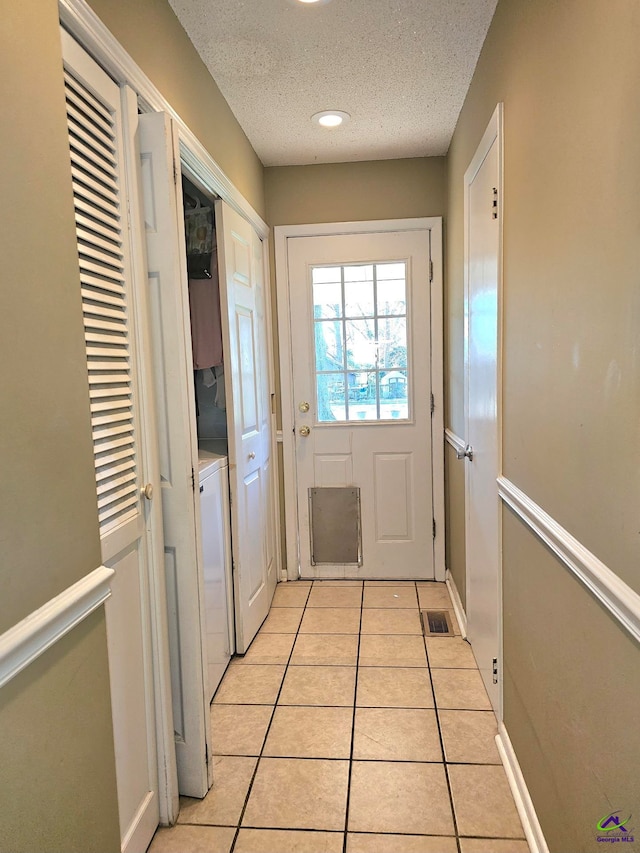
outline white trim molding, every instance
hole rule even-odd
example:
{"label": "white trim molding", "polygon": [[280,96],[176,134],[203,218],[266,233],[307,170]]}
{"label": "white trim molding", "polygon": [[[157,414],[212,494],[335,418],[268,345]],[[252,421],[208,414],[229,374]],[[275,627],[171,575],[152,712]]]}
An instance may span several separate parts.
{"label": "white trim molding", "polygon": [[445,434],[445,439],[450,446],[458,453],[463,454],[466,448],[466,444],[463,439],[462,439],[454,433],[447,427],[444,432]]}
{"label": "white trim molding", "polygon": [[636,640],[640,642],[640,595],[635,591],[564,528],[507,478],[499,477],[497,481],[500,497],[559,558],[584,585],[609,611]]}
{"label": "white trim molding", "polygon": [[71,34],[77,38],[111,76],[120,84],[128,84],[137,94],[143,112],[164,111],[170,115],[179,129],[181,159],[187,168],[194,171],[204,181],[208,187],[253,225],[263,239],[268,236],[269,229],[265,222],[242,195],[180,116],[90,7],[85,0],[58,0],[60,21]]}
{"label": "white trim molding", "polygon": [[503,723],[498,722],[498,731],[495,740],[515,803],[531,853],[550,853],[521,769],[506,729]]}
{"label": "white trim molding", "polygon": [[111,594],[110,583],[114,570],[101,566],[90,573],[20,621],[0,636],[0,688],[7,683],[104,603]]}
{"label": "white trim molding", "polygon": [[461,632],[462,637],[466,640],[467,634],[467,621],[466,614],[453,577],[449,569],[447,567],[446,572],[445,582],[451,598],[453,609],[457,619]]}

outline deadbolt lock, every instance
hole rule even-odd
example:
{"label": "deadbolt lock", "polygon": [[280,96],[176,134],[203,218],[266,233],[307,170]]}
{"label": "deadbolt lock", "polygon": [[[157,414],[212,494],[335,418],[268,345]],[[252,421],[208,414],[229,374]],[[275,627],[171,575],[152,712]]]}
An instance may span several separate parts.
{"label": "deadbolt lock", "polygon": [[301,402],[299,405],[299,411],[302,413],[308,413],[310,409],[310,405],[309,402],[304,401],[306,402]]}

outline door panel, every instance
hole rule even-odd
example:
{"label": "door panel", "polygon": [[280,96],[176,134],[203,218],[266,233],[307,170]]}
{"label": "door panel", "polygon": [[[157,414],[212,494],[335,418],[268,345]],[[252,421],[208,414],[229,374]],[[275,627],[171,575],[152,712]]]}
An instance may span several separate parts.
{"label": "door panel", "polygon": [[466,298],[467,332],[465,344],[467,371],[467,442],[473,449],[473,460],[466,459],[467,525],[466,530],[467,576],[467,629],[484,683],[495,710],[499,713],[500,687],[493,679],[493,660],[499,658],[500,592],[499,565],[499,499],[496,480],[500,473],[498,423],[498,286],[499,220],[493,216],[494,189],[499,187],[499,142],[496,134],[477,168],[467,179],[467,291]]}
{"label": "door panel", "polygon": [[221,306],[229,324],[223,324],[224,347],[227,354],[225,364],[229,446],[229,474],[231,495],[232,541],[236,611],[236,643],[238,652],[245,652],[268,612],[276,582],[274,551],[274,524],[271,453],[270,406],[262,247],[250,224],[221,200],[216,205],[216,222],[221,288]]}
{"label": "door panel", "polygon": [[148,298],[152,319],[153,379],[156,399],[164,534],[165,568],[167,587],[173,711],[179,789],[181,794],[197,797],[206,795],[210,782],[206,758],[209,735],[204,644],[204,587],[193,471],[197,469],[197,442],[193,404],[193,376],[187,300],[186,255],[180,198],[173,176],[179,172],[179,156],[169,117],[164,113],[150,113],[139,117],[139,134],[148,272]]}
{"label": "door panel", "polygon": [[155,507],[140,498],[145,479],[144,454],[145,427],[141,416],[140,385],[145,379],[136,348],[142,330],[137,328],[127,223],[122,102],[127,96],[66,32],[62,32],[68,124],[82,303],[84,321],[97,496],[97,508],[103,563],[114,570],[112,595],[105,607],[108,645],[121,842],[123,851],[146,849],[159,821],[158,780],[149,580],[151,568],[147,529],[162,522]]}
{"label": "door panel", "polygon": [[[297,492],[302,577],[434,578],[431,427],[431,350],[430,239],[429,230],[315,237],[295,237],[288,240],[289,283],[296,438]],[[313,565],[309,545],[309,491],[310,487],[360,487],[363,565]]]}
{"label": "door panel", "polygon": [[413,488],[412,484],[413,464],[413,453],[375,453],[374,458],[374,499],[377,541],[392,540],[411,540],[413,536]]}

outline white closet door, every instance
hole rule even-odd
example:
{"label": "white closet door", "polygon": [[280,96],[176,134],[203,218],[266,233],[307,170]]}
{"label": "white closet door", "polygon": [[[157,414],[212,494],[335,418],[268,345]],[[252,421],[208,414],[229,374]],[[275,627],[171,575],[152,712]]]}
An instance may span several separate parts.
{"label": "white closet door", "polygon": [[232,502],[231,509],[237,651],[245,652],[268,612],[275,588],[274,525],[271,480],[272,475],[268,371],[263,257],[259,240],[251,225],[222,200],[215,203],[222,314],[228,320],[223,326],[229,445],[229,474]]}
{"label": "white closet door", "polygon": [[196,510],[197,466],[197,448],[187,286],[179,154],[170,119],[166,112],[140,115],[138,126],[148,267],[148,303],[150,308],[164,528],[173,710],[179,792],[196,798],[206,795],[210,782],[208,764],[209,710],[206,698],[206,661],[203,648],[204,628],[204,586],[199,539],[199,514]]}
{"label": "white closet door", "polygon": [[136,335],[132,306],[132,284],[124,178],[121,90],[68,34],[63,31],[64,72],[82,302],[84,321],[97,491],[97,508],[104,564],[116,570],[106,614],[122,851],[145,850],[159,821],[158,786],[149,589],[150,555],[147,528],[162,521],[153,505],[140,496],[146,478],[144,469],[144,431],[140,416],[139,375],[135,351]]}

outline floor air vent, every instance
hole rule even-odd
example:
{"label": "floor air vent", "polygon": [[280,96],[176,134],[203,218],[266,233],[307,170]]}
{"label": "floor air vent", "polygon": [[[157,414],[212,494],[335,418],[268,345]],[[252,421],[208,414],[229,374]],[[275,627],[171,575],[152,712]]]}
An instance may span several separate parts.
{"label": "floor air vent", "polygon": [[454,633],[449,614],[447,610],[421,610],[421,618],[424,636],[454,636]]}

